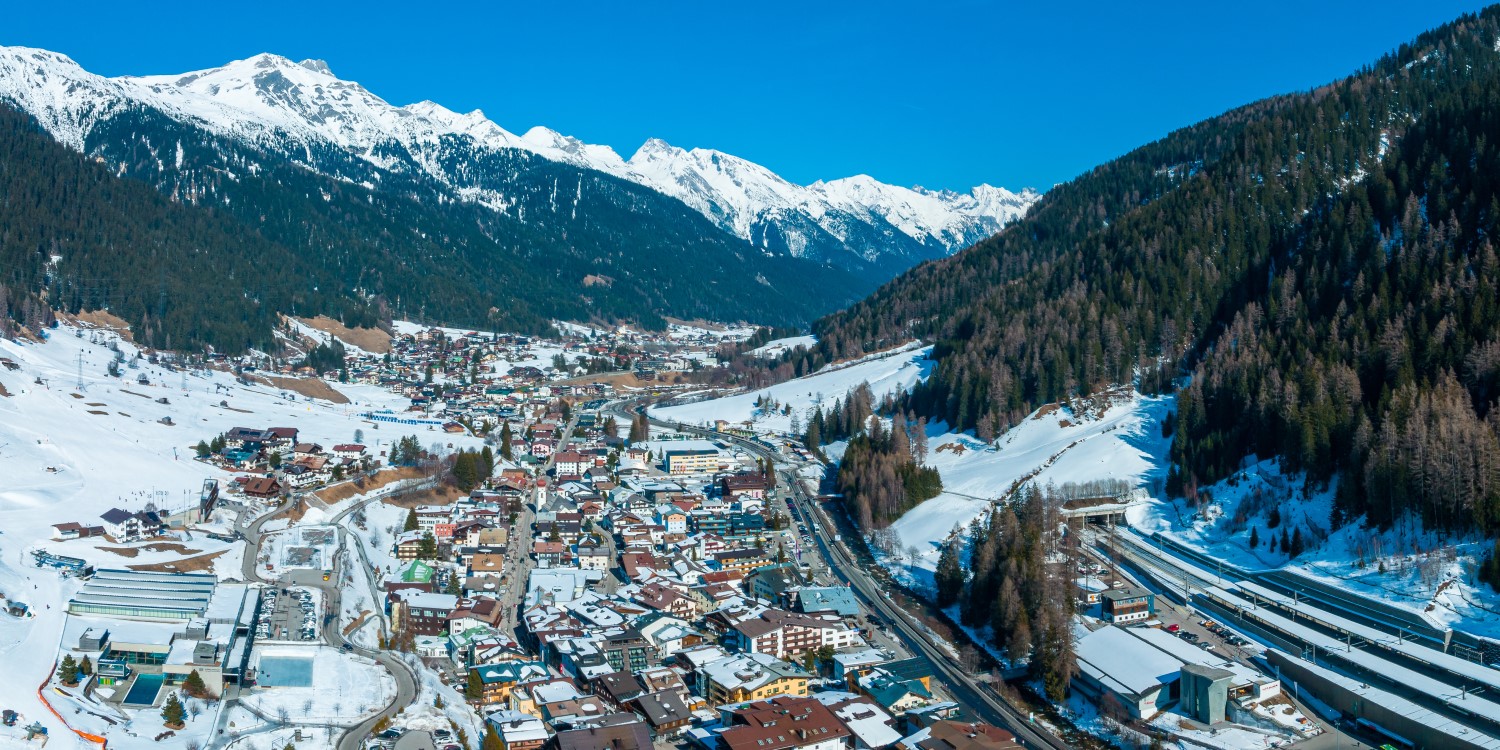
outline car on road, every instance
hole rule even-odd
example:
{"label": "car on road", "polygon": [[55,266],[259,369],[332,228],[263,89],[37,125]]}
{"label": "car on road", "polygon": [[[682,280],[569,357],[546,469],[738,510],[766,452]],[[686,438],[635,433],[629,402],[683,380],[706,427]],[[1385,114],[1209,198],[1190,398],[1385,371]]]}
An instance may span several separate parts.
{"label": "car on road", "polygon": [[342,650],[346,652],[351,652],[354,650],[354,646],[352,644],[345,642],[342,647]]}
{"label": "car on road", "polygon": [[1167,626],[1166,630],[1172,633],[1176,633],[1180,631],[1180,625],[1174,623]]}

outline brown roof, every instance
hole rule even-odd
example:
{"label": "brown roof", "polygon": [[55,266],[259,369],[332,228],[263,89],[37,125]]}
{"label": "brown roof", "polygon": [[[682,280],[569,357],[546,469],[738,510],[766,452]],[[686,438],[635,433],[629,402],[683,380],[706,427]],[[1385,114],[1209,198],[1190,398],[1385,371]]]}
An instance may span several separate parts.
{"label": "brown roof", "polygon": [[947,720],[940,720],[931,725],[929,738],[918,743],[918,747],[928,750],[1008,750],[1019,749],[1023,747],[1009,731],[983,723],[972,723]]}
{"label": "brown roof", "polygon": [[852,736],[851,731],[829,709],[816,699],[781,696],[770,700],[751,703],[733,712],[734,726],[720,733],[720,741],[729,750],[783,750],[826,742],[833,739]]}

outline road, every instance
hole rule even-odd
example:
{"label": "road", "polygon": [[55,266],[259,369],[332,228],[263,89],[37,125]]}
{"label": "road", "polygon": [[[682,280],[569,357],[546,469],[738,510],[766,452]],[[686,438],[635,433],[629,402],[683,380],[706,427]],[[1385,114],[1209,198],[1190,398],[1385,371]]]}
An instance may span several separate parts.
{"label": "road", "polygon": [[[262,578],[259,560],[260,548],[264,538],[261,530],[266,523],[292,509],[299,500],[291,496],[270,512],[259,516],[246,526],[243,522],[244,514],[237,520],[236,527],[245,538],[246,546],[242,566],[244,580],[272,585],[295,585],[316,588],[323,592],[324,612],[322,635],[326,643],[380,663],[392,677],[397,687],[395,698],[377,714],[346,730],[337,743],[338,750],[359,750],[374,726],[383,718],[394,716],[414,701],[418,694],[417,677],[409,665],[397,656],[384,651],[364,649],[346,640],[340,628],[341,596],[341,577],[336,566],[325,581],[321,571],[294,571],[278,582]],[[379,591],[373,588],[373,575],[364,551],[358,541],[349,539],[349,531],[339,524],[353,512],[397,489],[393,487],[387,487],[350,505],[334,516],[331,523],[338,527],[342,549],[348,550],[351,540],[371,583],[373,601],[380,601]],[[218,747],[220,742],[231,739],[220,726],[211,746]],[[228,712],[220,712],[221,723]]]}
{"label": "road", "polygon": [[[892,603],[880,584],[873,579],[850,551],[834,538],[838,526],[813,499],[808,498],[792,473],[783,471],[782,478],[805,517],[819,521],[809,528],[823,556],[836,576],[849,583],[870,610],[876,612],[887,627],[892,627],[911,651],[924,657],[934,667],[934,675],[946,688],[948,693],[975,716],[1010,731],[1028,747],[1047,747],[1066,750],[1069,746],[1061,740],[1031,723],[1025,715],[1004,701],[986,684],[965,672],[954,655],[936,645],[926,628],[913,620],[910,615]],[[651,419],[652,423],[662,427],[698,434],[732,443],[774,464],[783,461],[774,451],[757,442],[693,427]]]}

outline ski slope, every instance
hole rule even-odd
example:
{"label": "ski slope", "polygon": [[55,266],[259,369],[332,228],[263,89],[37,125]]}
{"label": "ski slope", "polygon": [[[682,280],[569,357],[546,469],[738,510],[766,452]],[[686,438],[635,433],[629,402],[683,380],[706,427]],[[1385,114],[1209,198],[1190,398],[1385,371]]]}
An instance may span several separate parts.
{"label": "ski slope", "polygon": [[[36,691],[53,666],[63,625],[63,606],[79,584],[33,566],[29,551],[37,546],[113,568],[178,559],[183,555],[97,540],[50,541],[51,524],[72,521],[93,526],[107,509],[141,510],[149,502],[168,512],[195,504],[204,478],[229,482],[233,474],[195,460],[193,446],[233,427],[291,426],[300,429],[302,440],[327,446],[352,441],[355,429],[363,429],[365,441],[375,455],[403,433],[359,419],[358,414],[370,410],[405,408],[407,401],[375,386],[331,384],[351,400],[338,405],[261,385],[245,385],[223,371],[173,372],[141,360],[135,369],[122,365],[122,378],[107,375],[113,341],[129,364],[138,350],[109,331],[61,326],[43,344],[0,340],[0,355],[17,366],[0,370],[0,429],[0,595],[29,604],[36,617],[19,619],[0,613],[0,659],[10,680],[0,681],[0,704],[49,727],[52,747],[73,748],[77,738],[41,704]],[[199,553],[225,551],[217,570],[236,576],[243,543],[225,544],[196,533],[182,545]],[[466,447],[480,443],[472,437],[422,432],[422,440]],[[110,551],[111,546],[137,548],[134,558]],[[157,421],[170,416],[172,426]]]}
{"label": "ski slope", "polygon": [[917,557],[904,560],[914,578],[921,580],[935,570],[942,543],[957,526],[965,525],[988,510],[993,500],[1005,496],[1018,481],[1060,485],[1106,479],[1126,479],[1138,492],[1149,491],[1166,476],[1170,439],[1161,436],[1160,421],[1173,407],[1172,397],[1145,397],[1133,392],[1117,394],[1104,409],[1076,409],[1067,405],[1050,405],[1037,410],[989,446],[971,435],[947,432],[942,425],[929,428],[927,463],[938,469],[943,478],[945,492],[907,512],[892,525],[903,550],[917,549]]}
{"label": "ski slope", "polygon": [[[792,418],[795,414],[803,425],[814,409],[820,406],[826,410],[861,383],[869,383],[876,401],[899,389],[908,389],[927,377],[935,363],[927,358],[932,348],[909,346],[869,356],[855,362],[828,366],[816,373],[752,392],[687,404],[652,408],[649,414],[657,419],[709,426],[717,420],[725,420],[735,427],[746,427],[759,432],[784,433],[791,431]],[[790,413],[781,408],[765,410],[755,404],[767,395],[780,407],[790,407]]]}

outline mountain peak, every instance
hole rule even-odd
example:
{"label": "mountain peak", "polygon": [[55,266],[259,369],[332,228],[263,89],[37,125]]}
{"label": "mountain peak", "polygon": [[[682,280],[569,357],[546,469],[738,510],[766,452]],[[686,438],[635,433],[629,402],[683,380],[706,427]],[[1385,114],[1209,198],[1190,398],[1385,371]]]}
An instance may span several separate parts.
{"label": "mountain peak", "polygon": [[325,60],[317,59],[306,59],[298,63],[302,67],[331,77],[335,77]]}

